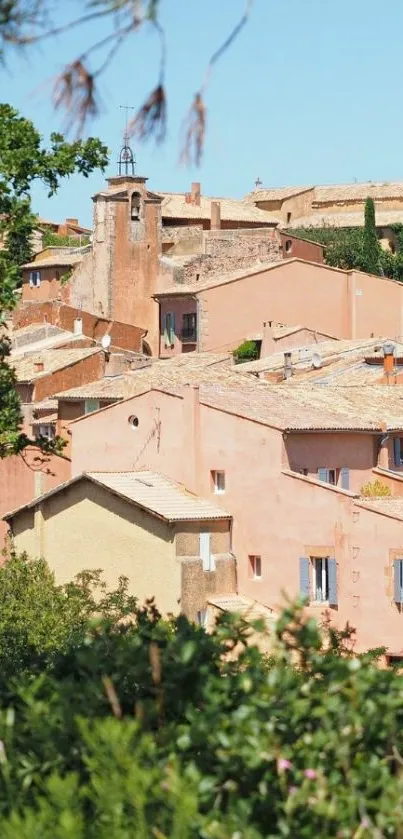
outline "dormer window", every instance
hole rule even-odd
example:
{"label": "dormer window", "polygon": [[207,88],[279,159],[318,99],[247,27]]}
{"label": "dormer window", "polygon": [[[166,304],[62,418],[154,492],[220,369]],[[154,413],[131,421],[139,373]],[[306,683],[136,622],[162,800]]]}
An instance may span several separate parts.
{"label": "dormer window", "polygon": [[136,192],[131,195],[131,219],[135,221],[140,219],[140,205],[141,197],[139,193]]}

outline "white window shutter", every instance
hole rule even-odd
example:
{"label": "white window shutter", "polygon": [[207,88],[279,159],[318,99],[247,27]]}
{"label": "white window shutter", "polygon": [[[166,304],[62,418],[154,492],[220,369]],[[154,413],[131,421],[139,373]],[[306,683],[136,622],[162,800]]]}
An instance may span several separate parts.
{"label": "white window shutter", "polygon": [[200,532],[199,536],[200,550],[200,556],[202,560],[203,570],[208,571],[213,570],[211,559],[211,534],[208,532]]}

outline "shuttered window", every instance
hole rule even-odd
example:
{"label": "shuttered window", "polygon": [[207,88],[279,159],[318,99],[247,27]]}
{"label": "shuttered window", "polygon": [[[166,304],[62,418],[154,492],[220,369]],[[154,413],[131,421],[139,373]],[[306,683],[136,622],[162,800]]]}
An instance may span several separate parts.
{"label": "shuttered window", "polygon": [[341,488],[348,490],[349,490],[350,486],[349,474],[349,470],[347,467],[343,467],[340,471],[340,480]]}
{"label": "shuttered window", "polygon": [[394,457],[394,464],[399,467],[403,465],[402,454],[402,439],[398,437],[393,439]]}
{"label": "shuttered window", "polygon": [[394,560],[394,599],[396,603],[403,603],[403,559],[399,558]]}
{"label": "shuttered window", "polygon": [[301,597],[306,598],[310,601],[310,562],[308,557],[300,557],[299,562],[300,591]]}
{"label": "shuttered window", "polygon": [[166,313],[164,317],[164,343],[166,348],[170,347],[174,344],[175,338],[175,317],[174,313]]}
{"label": "shuttered window", "polygon": [[332,606],[336,606],[338,602],[337,569],[337,564],[335,558],[331,557],[301,557],[299,561],[300,583],[300,596],[317,603],[328,603]]}

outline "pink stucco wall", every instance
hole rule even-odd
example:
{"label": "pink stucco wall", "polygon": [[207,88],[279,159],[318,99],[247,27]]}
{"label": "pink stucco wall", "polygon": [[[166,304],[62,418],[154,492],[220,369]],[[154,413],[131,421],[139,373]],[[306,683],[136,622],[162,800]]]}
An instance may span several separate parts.
{"label": "pink stucco wall", "polygon": [[296,472],[305,468],[312,477],[317,477],[317,472],[320,467],[339,470],[343,467],[349,467],[350,489],[356,492],[360,492],[362,486],[373,478],[372,471],[377,462],[377,442],[379,435],[348,433],[303,433],[287,435],[284,442],[284,465]]}
{"label": "pink stucco wall", "polygon": [[[286,595],[293,597],[299,593],[299,557],[321,553],[335,557],[338,571],[339,607],[330,609],[332,620],[341,627],[348,620],[357,630],[357,649],[385,645],[395,649],[400,646],[401,618],[393,601],[393,557],[403,554],[403,521],[361,508],[353,492],[340,490],[288,471],[286,450],[281,432],[263,425],[198,403],[198,390],[189,386],[176,396],[154,390],[80,419],[70,425],[73,433],[73,475],[82,471],[150,468],[184,484],[190,490],[212,500],[233,516],[232,546],[237,561],[238,591],[278,610]],[[288,450],[294,457],[321,458],[327,454],[343,458],[343,465],[351,467],[353,488],[376,476],[370,466],[374,443],[372,435],[319,435],[316,442],[313,435],[296,435]],[[250,578],[248,556],[256,554],[262,557],[262,580]],[[224,494],[215,495],[210,473],[214,470],[224,470],[226,487]],[[138,426],[134,431],[127,420],[133,413],[139,418]],[[325,607],[312,605],[310,610],[320,619]]]}
{"label": "pink stucco wall", "polygon": [[4,539],[8,531],[8,525],[1,519],[5,514],[32,500],[35,496],[47,491],[70,478],[71,462],[64,457],[42,455],[36,448],[30,447],[20,456],[8,457],[0,461],[0,551],[4,544]]}

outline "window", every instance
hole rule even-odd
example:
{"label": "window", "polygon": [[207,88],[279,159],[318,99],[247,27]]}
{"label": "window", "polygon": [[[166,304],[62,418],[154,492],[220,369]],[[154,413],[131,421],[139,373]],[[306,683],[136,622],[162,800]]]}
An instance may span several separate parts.
{"label": "window", "polygon": [[29,283],[30,287],[39,287],[41,283],[41,276],[40,271],[34,270],[36,271],[31,271],[29,277]]}
{"label": "window", "polygon": [[399,467],[403,465],[403,438],[397,437],[393,438],[394,458],[394,464]]}
{"label": "window", "polygon": [[262,567],[261,556],[255,555],[249,555],[249,563],[250,575],[252,579],[262,579]]}
{"label": "window", "polygon": [[293,244],[292,240],[287,239],[285,243],[285,250],[286,254],[291,254],[292,250]]}
{"label": "window", "polygon": [[289,223],[290,222],[292,217],[292,213],[291,212],[287,212],[287,223]]}
{"label": "window", "polygon": [[100,406],[100,400],[90,398],[85,400],[85,414],[86,414],[99,410]]}
{"label": "window", "polygon": [[35,426],[35,437],[37,438],[42,437],[52,441],[55,437],[55,426],[50,423],[42,423]]}
{"label": "window", "polygon": [[403,604],[403,559],[399,558],[394,560],[394,599],[396,603]]}
{"label": "window", "polygon": [[174,345],[175,337],[175,318],[174,313],[166,313],[164,320],[164,344],[166,348],[170,348]]}
{"label": "window", "polygon": [[129,424],[131,427],[131,428],[135,429],[137,428],[139,424],[139,420],[137,416],[135,415],[130,415],[128,419]]}
{"label": "window", "polygon": [[316,602],[327,602],[329,598],[329,581],[328,558],[312,558],[312,570],[313,568],[312,580],[313,600]]}
{"label": "window", "polygon": [[202,531],[199,535],[199,545],[200,555],[202,562],[203,571],[210,572],[215,570],[215,562],[214,557],[211,552],[211,533]]}
{"label": "window", "polygon": [[184,314],[182,318],[182,331],[181,335],[182,341],[196,342],[197,338],[197,318],[196,313],[191,313],[187,314]]}
{"label": "window", "polygon": [[212,476],[214,488],[214,494],[225,494],[225,471],[213,471]]}
{"label": "window", "polygon": [[349,489],[349,470],[347,467],[337,468],[326,468],[322,467],[317,470],[318,480],[331,485],[335,486],[339,485],[342,489]]}
{"label": "window", "polygon": [[205,629],[207,628],[208,624],[208,611],[205,607],[205,609],[202,609],[197,612],[197,624]]}
{"label": "window", "polygon": [[136,192],[131,195],[131,220],[138,220],[140,215],[140,203],[141,197],[139,193]]}
{"label": "window", "polygon": [[60,272],[61,271],[57,270],[55,272],[55,277],[56,281],[59,281],[60,279]]}
{"label": "window", "polygon": [[337,564],[335,558],[329,557],[300,557],[299,564],[300,590],[300,594],[304,599],[318,603],[327,603],[331,606],[336,606],[338,602],[337,569]]}

